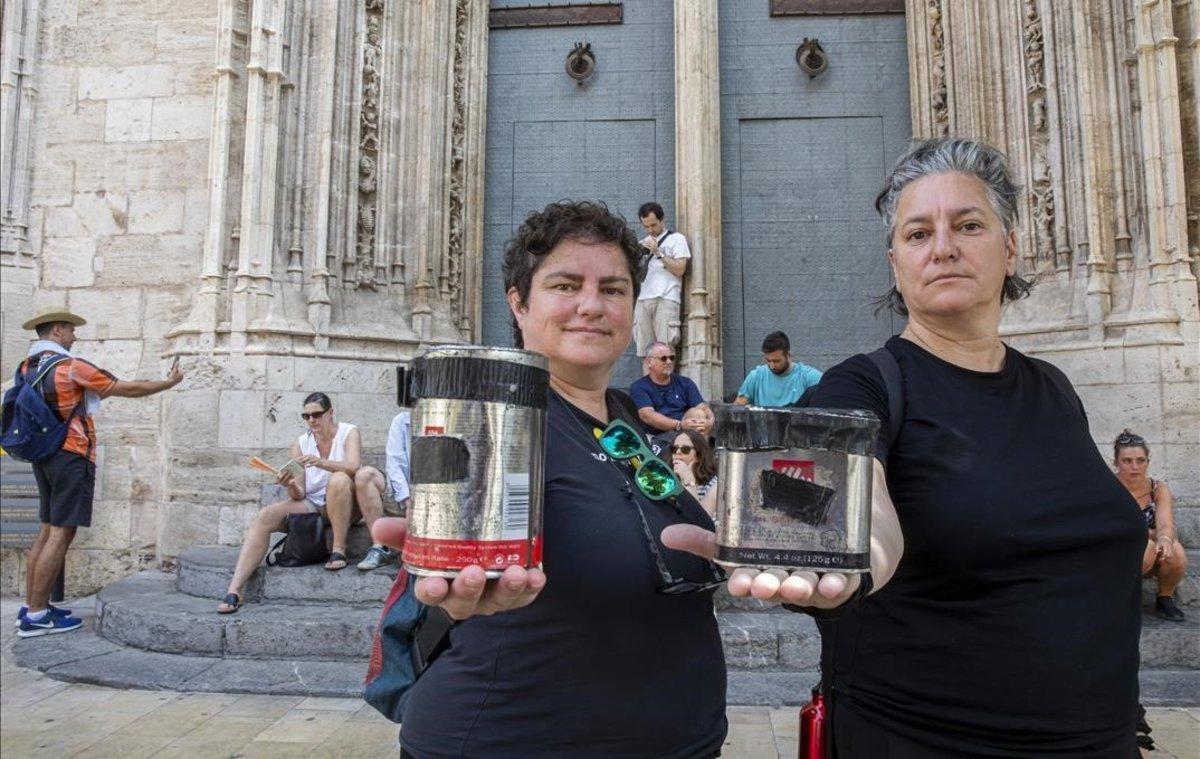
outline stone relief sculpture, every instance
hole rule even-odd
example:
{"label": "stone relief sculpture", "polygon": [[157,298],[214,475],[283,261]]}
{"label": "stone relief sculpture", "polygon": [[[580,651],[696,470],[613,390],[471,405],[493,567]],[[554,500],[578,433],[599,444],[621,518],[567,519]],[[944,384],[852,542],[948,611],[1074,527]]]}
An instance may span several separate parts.
{"label": "stone relief sculpture", "polygon": [[363,50],[360,121],[359,125],[358,194],[358,209],[356,230],[354,287],[375,292],[380,283],[376,281],[376,220],[377,188],[376,173],[380,138],[379,119],[379,100],[382,48],[380,29],[384,6],[383,0],[367,0],[365,4],[366,16]]}
{"label": "stone relief sculpture", "polygon": [[1022,32],[1024,37],[1025,89],[1029,115],[1030,176],[1028,180],[1034,226],[1034,250],[1027,251],[1026,257],[1041,263],[1054,263],[1054,205],[1052,173],[1049,155],[1049,129],[1047,113],[1044,55],[1043,25],[1037,6],[1037,0],[1023,0]]}

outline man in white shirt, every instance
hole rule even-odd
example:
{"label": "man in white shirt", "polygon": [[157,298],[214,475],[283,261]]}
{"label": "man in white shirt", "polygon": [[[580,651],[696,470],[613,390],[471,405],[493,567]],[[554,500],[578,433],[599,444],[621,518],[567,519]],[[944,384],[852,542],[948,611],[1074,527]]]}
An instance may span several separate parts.
{"label": "man in white shirt", "polygon": [[[409,480],[410,410],[402,409],[392,420],[389,430],[386,447],[386,476],[391,497],[401,512],[406,514],[411,499]],[[388,548],[375,544],[357,567],[362,571],[370,571],[390,562],[395,556]]]}
{"label": "man in white shirt", "polygon": [[663,207],[654,201],[641,205],[638,213],[641,222],[648,235],[639,242],[650,254],[646,273],[635,308],[634,333],[638,357],[645,357],[653,342],[661,342],[673,347],[679,344],[680,336],[680,312],[682,288],[682,278],[691,255],[687,241],[683,234],[666,229]]}

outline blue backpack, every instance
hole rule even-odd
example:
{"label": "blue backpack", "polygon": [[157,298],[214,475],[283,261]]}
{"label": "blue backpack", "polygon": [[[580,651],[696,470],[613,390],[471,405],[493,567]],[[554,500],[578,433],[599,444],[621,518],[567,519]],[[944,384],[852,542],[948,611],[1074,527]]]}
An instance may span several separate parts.
{"label": "blue backpack", "polygon": [[49,407],[38,385],[60,363],[69,360],[69,356],[56,356],[41,367],[33,381],[28,381],[28,375],[33,372],[32,364],[23,374],[19,367],[14,376],[14,385],[4,394],[2,416],[0,424],[0,447],[15,459],[31,462],[40,462],[52,456],[60,450],[67,435],[70,419],[85,404],[79,403],[67,420],[60,419],[56,411]]}

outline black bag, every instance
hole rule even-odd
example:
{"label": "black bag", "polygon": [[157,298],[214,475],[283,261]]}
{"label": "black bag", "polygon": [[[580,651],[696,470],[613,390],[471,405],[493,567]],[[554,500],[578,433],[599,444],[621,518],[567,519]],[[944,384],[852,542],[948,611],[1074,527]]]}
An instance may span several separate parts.
{"label": "black bag", "polygon": [[[648,273],[648,268],[653,255],[648,248],[642,247],[637,267],[636,276],[639,283],[643,283]],[[668,229],[656,240],[659,247],[673,232]]]}
{"label": "black bag", "polygon": [[329,544],[330,534],[323,515],[316,513],[301,513],[286,515],[284,530],[287,534],[268,551],[267,564],[271,566],[294,567],[323,563],[327,560],[330,553]]}

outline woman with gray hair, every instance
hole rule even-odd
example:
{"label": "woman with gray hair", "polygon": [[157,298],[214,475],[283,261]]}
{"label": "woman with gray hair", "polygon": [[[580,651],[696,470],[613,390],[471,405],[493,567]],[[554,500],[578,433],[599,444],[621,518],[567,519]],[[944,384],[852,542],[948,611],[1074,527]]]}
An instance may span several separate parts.
{"label": "woman with gray hair", "polygon": [[[884,220],[895,286],[881,301],[910,320],[874,359],[860,354],[829,370],[805,402],[814,407],[868,409],[884,420],[874,482],[871,574],[860,577],[738,570],[729,581],[730,593],[790,603],[817,616],[823,639],[822,671],[836,757],[1062,756],[1135,757],[1140,588],[1138,579],[1146,532],[1126,490],[1112,475],[1092,440],[1081,402],[1060,370],[1004,345],[998,333],[1003,302],[1025,295],[1029,285],[1016,274],[1018,189],[999,150],[973,140],[945,139],[920,143],[898,161],[876,202]],[[696,528],[669,527],[663,542],[704,555],[712,540]]]}

